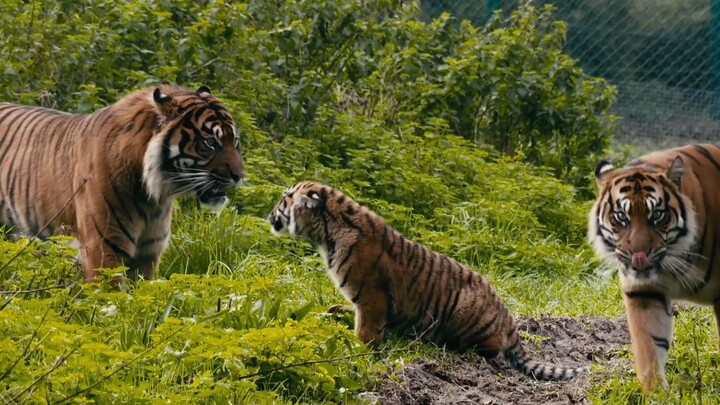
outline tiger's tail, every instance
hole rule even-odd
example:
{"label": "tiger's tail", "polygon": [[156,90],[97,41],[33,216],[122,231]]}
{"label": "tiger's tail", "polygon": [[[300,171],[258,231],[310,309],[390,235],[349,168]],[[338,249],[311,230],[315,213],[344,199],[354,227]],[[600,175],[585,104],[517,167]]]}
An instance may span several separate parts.
{"label": "tiger's tail", "polygon": [[512,343],[503,350],[503,356],[511,365],[515,369],[525,374],[538,380],[548,381],[563,380],[569,380],[580,374],[588,371],[588,367],[566,368],[540,362],[534,359],[524,349],[517,336]]}

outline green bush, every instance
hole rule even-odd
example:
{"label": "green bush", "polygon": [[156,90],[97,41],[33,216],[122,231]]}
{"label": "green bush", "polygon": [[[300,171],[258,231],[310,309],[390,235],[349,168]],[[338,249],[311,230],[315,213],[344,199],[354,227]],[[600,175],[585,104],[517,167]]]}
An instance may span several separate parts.
{"label": "green bush", "polygon": [[[257,118],[257,126],[276,140],[334,131],[335,117],[345,111],[378,121],[400,139],[409,134],[422,135],[423,127],[438,119],[447,122],[449,133],[488,145],[503,154],[522,156],[526,161],[548,167],[555,176],[584,187],[597,155],[607,146],[613,119],[607,112],[615,90],[600,79],[585,75],[562,50],[566,25],[552,19],[551,8],[521,8],[504,24],[498,18],[482,30],[444,14],[429,23],[419,22],[417,6],[396,0],[308,1],[303,0],[231,2],[217,0],[140,2],[135,0],[79,2],[47,1],[42,7],[36,2],[12,0],[5,5],[17,11],[3,15],[0,27],[0,85],[3,99],[85,112],[111,102],[130,90],[157,80],[186,84],[206,83],[231,102],[236,112],[245,111]],[[342,162],[343,156],[332,156]]]}
{"label": "green bush", "polygon": [[[612,119],[607,113],[613,90],[601,80],[585,76],[561,50],[565,27],[552,21],[549,9],[519,11],[503,26],[498,19],[482,30],[444,15],[428,23],[417,20],[417,5],[397,0],[295,0],[232,2],[220,0],[7,1],[2,5],[15,11],[0,14],[0,99],[84,112],[104,106],[131,90],[159,80],[187,85],[208,84],[232,112],[241,134],[248,173],[247,183],[233,196],[231,207],[216,215],[198,210],[191,199],[175,204],[172,239],[159,268],[160,280],[130,285],[130,294],[108,291],[107,282],[95,287],[83,285],[74,252],[63,239],[32,243],[15,259],[11,259],[28,243],[0,240],[0,278],[0,391],[9,402],[55,402],[71,395],[74,402],[181,402],[191,403],[352,402],[384,371],[390,352],[376,358],[353,337],[349,318],[328,319],[320,313],[330,305],[346,301],[331,283],[314,249],[307,244],[271,236],[265,218],[284,188],[300,180],[319,180],[334,185],[385,217],[390,226],[502,283],[498,293],[511,304],[524,308],[517,298],[543,293],[530,310],[567,310],[575,283],[584,283],[596,263],[583,241],[588,203],[578,202],[584,194],[567,181],[584,186],[591,159],[606,145]],[[584,296],[610,296],[606,288]],[[106,269],[104,279],[122,269]]]}

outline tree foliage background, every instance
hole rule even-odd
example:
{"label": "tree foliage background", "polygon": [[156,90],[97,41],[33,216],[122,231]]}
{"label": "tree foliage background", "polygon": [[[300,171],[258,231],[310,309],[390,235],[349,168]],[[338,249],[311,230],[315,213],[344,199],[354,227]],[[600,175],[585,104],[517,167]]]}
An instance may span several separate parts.
{"label": "tree foliage background", "polygon": [[[562,51],[566,25],[552,18],[551,8],[521,8],[505,21],[499,18],[480,28],[445,13],[426,23],[415,3],[392,0],[285,0],[234,2],[215,0],[97,0],[93,1],[5,0],[0,7],[0,90],[1,100],[87,113],[141,87],[164,81],[192,87],[206,84],[228,106],[240,128],[249,182],[234,195],[232,207],[216,217],[196,210],[190,202],[177,206],[172,242],[160,270],[164,280],[136,285],[130,295],[79,286],[71,251],[62,241],[34,243],[21,257],[0,270],[0,343],[0,385],[13,401],[184,401],[335,401],[353,398],[389,365],[370,357],[341,320],[328,320],[315,313],[342,299],[320,270],[322,265],[306,244],[272,238],[263,219],[283,189],[298,180],[315,179],[335,185],[379,213],[402,232],[485,273],[537,279],[540,285],[561,277],[581,280],[597,265],[583,241],[592,167],[609,143],[613,118],[608,112],[615,90],[601,79],[587,75]],[[0,263],[6,263],[25,243],[0,241]],[[508,286],[500,295],[525,294]],[[360,360],[333,363],[332,358]]]}

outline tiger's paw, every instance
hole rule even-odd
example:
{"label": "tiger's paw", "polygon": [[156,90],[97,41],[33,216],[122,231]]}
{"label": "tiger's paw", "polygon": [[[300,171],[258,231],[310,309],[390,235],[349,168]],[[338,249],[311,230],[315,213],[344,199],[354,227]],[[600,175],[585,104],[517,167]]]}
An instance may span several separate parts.
{"label": "tiger's paw", "polygon": [[353,313],[355,312],[355,308],[353,306],[338,304],[331,306],[327,311],[327,313],[332,314],[338,314]]}
{"label": "tiger's paw", "polygon": [[377,350],[384,339],[384,335],[383,330],[374,330],[370,328],[361,328],[356,331],[356,336],[364,343],[370,347]]}

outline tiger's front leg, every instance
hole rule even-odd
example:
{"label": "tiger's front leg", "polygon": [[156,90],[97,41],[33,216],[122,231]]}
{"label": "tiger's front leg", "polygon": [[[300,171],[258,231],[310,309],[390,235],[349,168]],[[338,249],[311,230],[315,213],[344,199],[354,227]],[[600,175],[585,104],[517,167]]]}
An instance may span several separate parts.
{"label": "tiger's front leg", "polygon": [[714,302],[713,308],[714,310],[715,318],[716,322],[716,326],[718,333],[718,338],[720,343],[720,297],[718,297]]}
{"label": "tiger's front leg", "polygon": [[155,258],[146,258],[139,260],[137,266],[138,274],[142,276],[144,280],[154,280],[156,270],[159,264],[160,258],[159,256]]}
{"label": "tiger's front leg", "polygon": [[81,244],[80,251],[80,256],[85,276],[85,282],[90,283],[97,282],[98,268],[113,268],[123,265],[122,259],[114,252],[112,247],[106,243],[98,236],[93,237],[88,235],[83,236],[79,234],[79,239]]}
{"label": "tiger's front leg", "polygon": [[664,370],[670,343],[672,339],[672,324],[673,320],[670,301],[662,293],[654,292],[625,292],[624,301],[632,344],[636,371],[644,390],[648,392],[657,386],[667,387],[667,383]]}
{"label": "tiger's front leg", "polygon": [[363,342],[372,346],[377,347],[383,340],[385,327],[388,321],[388,297],[382,292],[378,291],[372,292],[369,291],[362,296],[356,305],[355,316],[355,332],[357,337]]}
{"label": "tiger's front leg", "polygon": [[[112,222],[104,209],[105,205],[100,205],[100,209],[86,201],[77,201],[77,222],[78,226],[77,237],[80,244],[80,255],[85,275],[85,282],[97,282],[98,268],[113,268],[124,265],[129,265],[128,260],[135,254],[135,247],[132,241]],[[124,283],[124,278],[118,278],[112,283],[115,288]]]}

